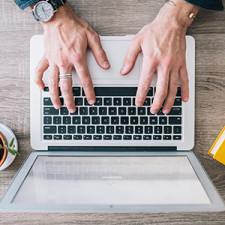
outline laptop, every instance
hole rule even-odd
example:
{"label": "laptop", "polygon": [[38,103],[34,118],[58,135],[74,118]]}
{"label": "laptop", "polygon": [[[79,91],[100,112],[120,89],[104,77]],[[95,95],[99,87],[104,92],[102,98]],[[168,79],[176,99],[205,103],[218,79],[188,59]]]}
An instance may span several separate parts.
{"label": "laptop", "polygon": [[[186,36],[187,47],[186,56],[189,77],[190,99],[188,103],[183,103],[181,99],[181,92],[179,86],[173,108],[168,115],[164,115],[161,110],[155,115],[152,115],[149,110],[154,98],[156,82],[156,77],[154,77],[143,107],[137,108],[134,103],[142,62],[142,54],[139,55],[134,68],[127,76],[120,76],[120,70],[132,36],[121,36],[101,37],[102,45],[107,54],[111,67],[108,71],[101,69],[97,64],[91,52],[87,51],[87,60],[96,95],[96,103],[93,107],[87,103],[82,87],[75,71],[73,71],[73,86],[74,100],[78,109],[76,113],[70,114],[64,104],[60,110],[55,110],[50,99],[48,85],[48,70],[44,76],[45,88],[42,92],[34,83],[34,69],[43,54],[43,36],[39,35],[31,37],[30,52],[30,64],[31,80],[30,84],[31,136],[31,145],[36,151],[32,151],[13,180],[0,202],[0,211],[97,212],[174,212],[197,211],[223,211],[225,207],[221,198],[192,150],[194,143],[195,55],[195,42],[192,36]],[[60,98],[63,104],[61,93]]]}

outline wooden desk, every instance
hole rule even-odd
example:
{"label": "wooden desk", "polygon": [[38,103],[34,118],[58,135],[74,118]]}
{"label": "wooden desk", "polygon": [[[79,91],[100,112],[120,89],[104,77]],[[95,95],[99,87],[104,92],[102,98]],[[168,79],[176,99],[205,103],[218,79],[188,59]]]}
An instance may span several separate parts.
{"label": "wooden desk", "polygon": [[[225,124],[225,13],[202,10],[188,31],[188,34],[193,35],[196,41],[196,111],[195,146],[194,151],[199,158],[223,199],[225,199],[225,167],[207,155],[207,152],[218,134]],[[29,41],[32,35],[37,34],[42,34],[42,28],[32,17],[29,9],[22,11],[11,1],[0,0],[0,7],[0,107],[0,121],[10,127],[15,133],[19,142],[19,148],[22,156],[16,158],[14,162],[7,170],[0,172],[0,196],[4,193],[12,179],[31,150],[30,143],[30,138],[29,87]],[[163,214],[75,214],[24,213],[22,214],[17,213],[0,213],[0,224],[83,224],[199,224],[208,224],[212,225],[225,224],[225,213],[185,213]],[[79,15],[87,20],[100,35],[120,35],[133,34],[137,33],[142,26],[153,20],[164,1],[136,0],[128,0],[124,1],[120,0],[113,1],[109,0],[98,0],[94,1],[90,0],[83,1],[79,0],[69,0],[73,8]]]}

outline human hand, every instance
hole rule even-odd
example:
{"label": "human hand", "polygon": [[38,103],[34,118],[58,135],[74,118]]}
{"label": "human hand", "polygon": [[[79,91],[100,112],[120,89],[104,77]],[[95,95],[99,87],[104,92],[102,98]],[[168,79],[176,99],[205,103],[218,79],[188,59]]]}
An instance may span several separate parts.
{"label": "human hand", "polygon": [[[188,7],[192,7],[195,12],[199,8],[188,3],[183,3],[182,1],[178,0],[175,7],[165,4],[153,22],[143,27],[140,31],[131,41],[127,54],[125,58],[123,67],[121,71],[121,75],[126,75],[132,70],[138,55],[142,50],[143,54],[143,63],[135,103],[137,107],[141,107],[145,100],[154,74],[157,74],[156,92],[155,94],[153,103],[150,110],[152,114],[156,114],[162,106],[164,101],[163,110],[163,114],[168,114],[173,106],[177,91],[178,81],[180,78],[182,101],[187,102],[189,98],[188,76],[186,66],[186,57],[185,59],[186,45],[185,35],[188,26],[191,24],[192,20],[185,16],[184,10],[188,12]],[[184,23],[183,18],[190,20],[188,23]],[[180,4],[180,3],[184,4],[185,8]],[[182,15],[181,20],[179,15]]]}
{"label": "human hand", "polygon": [[43,74],[49,67],[49,72],[48,83],[51,100],[55,108],[58,109],[61,107],[58,85],[60,81],[60,87],[64,101],[70,113],[74,113],[76,109],[73,96],[72,87],[72,79],[59,79],[59,74],[71,74],[72,69],[75,68],[84,90],[87,100],[91,106],[94,104],[96,99],[91,79],[86,60],[86,54],[87,46],[90,47],[99,66],[105,69],[109,69],[110,66],[106,55],[101,45],[99,36],[86,21],[78,17],[71,8],[67,2],[65,5],[61,6],[55,14],[53,19],[48,22],[42,22],[44,30],[44,43],[45,51],[43,57],[36,68],[36,77],[35,82],[42,90],[45,86],[42,79],[43,78]]}

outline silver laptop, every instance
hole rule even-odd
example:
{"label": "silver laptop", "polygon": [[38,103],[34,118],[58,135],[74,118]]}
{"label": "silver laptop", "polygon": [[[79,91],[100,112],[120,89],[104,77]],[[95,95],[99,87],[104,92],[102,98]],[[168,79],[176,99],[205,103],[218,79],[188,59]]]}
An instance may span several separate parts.
{"label": "silver laptop", "polygon": [[[34,83],[34,69],[43,54],[43,36],[34,36],[31,40],[31,60],[30,64],[31,78],[31,145],[36,150],[31,153],[14,179],[0,202],[0,211],[53,211],[94,212],[156,212],[189,211],[224,211],[224,204],[193,152],[191,151],[194,145],[194,104],[195,72],[195,43],[193,37],[186,36],[187,46],[186,57],[189,77],[190,99],[188,103],[182,103],[179,86],[173,108],[168,115],[164,115],[160,109],[157,115],[152,115],[149,110],[154,98],[156,79],[155,76],[143,107],[137,108],[134,103],[142,62],[142,55],[140,54],[132,71],[125,77],[120,75],[120,70],[127,51],[131,36],[117,37],[101,37],[102,45],[107,54],[111,67],[108,71],[101,69],[97,64],[91,52],[87,51],[87,60],[96,95],[96,105],[90,106],[87,102],[77,75],[73,71],[73,86],[74,100],[78,109],[76,113],[70,114],[64,105],[60,110],[55,110],[51,102],[48,87],[48,70],[44,76],[45,88],[42,92]],[[62,96],[60,97],[63,104]]]}

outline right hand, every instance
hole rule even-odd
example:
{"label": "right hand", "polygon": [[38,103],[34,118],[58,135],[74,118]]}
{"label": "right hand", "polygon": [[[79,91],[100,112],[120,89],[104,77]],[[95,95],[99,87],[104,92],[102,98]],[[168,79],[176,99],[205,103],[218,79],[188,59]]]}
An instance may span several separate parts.
{"label": "right hand", "polygon": [[49,67],[49,77],[48,82],[51,100],[55,108],[58,109],[61,107],[58,85],[60,81],[60,86],[65,105],[67,106],[69,112],[73,113],[77,110],[74,101],[72,89],[72,79],[63,79],[59,80],[59,74],[71,74],[72,69],[75,68],[84,90],[87,100],[90,105],[94,104],[96,100],[93,86],[86,60],[86,54],[87,46],[90,47],[99,66],[105,69],[109,69],[110,67],[107,57],[101,45],[99,36],[86,21],[78,17],[71,8],[67,2],[65,5],[61,6],[55,14],[53,19],[48,22],[42,22],[44,29],[44,43],[45,51],[43,57],[36,68],[36,76],[35,83],[43,90],[45,86],[43,80],[43,74]]}

